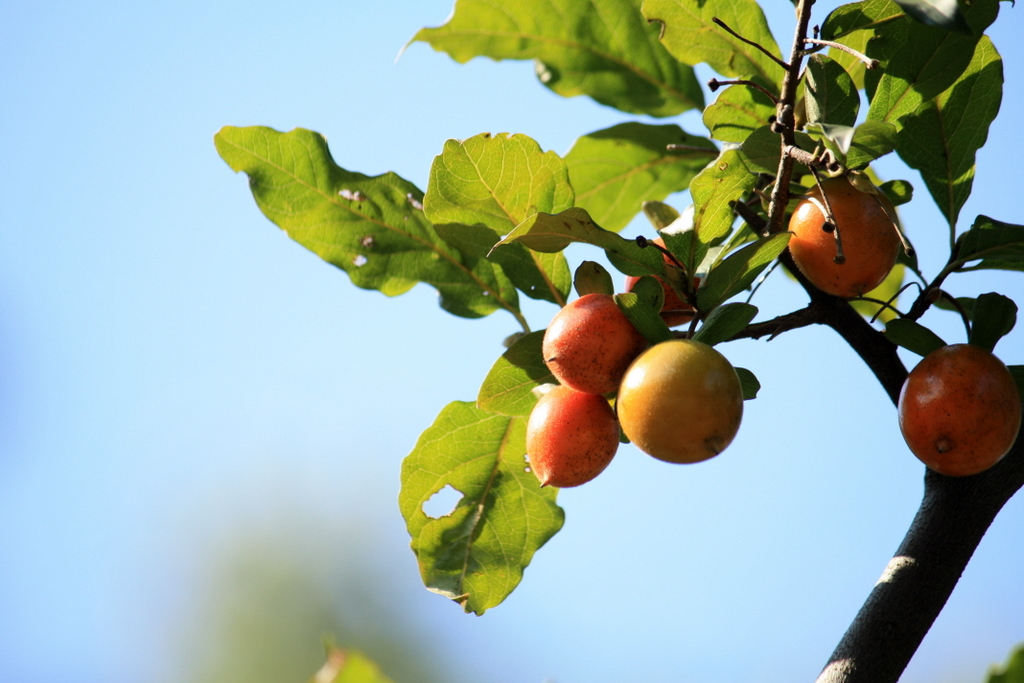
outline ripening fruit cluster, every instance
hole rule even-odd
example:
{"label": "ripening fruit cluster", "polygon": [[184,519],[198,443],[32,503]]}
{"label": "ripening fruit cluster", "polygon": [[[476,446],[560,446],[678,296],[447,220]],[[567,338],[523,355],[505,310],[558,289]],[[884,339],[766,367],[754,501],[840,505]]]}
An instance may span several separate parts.
{"label": "ripening fruit cluster", "polygon": [[[560,383],[543,394],[530,415],[527,433],[527,453],[532,470],[543,486],[570,487],[586,483],[602,472],[614,457],[620,441],[620,430],[642,450],[658,459],[675,463],[690,463],[708,459],[728,446],[738,430],[742,415],[742,391],[736,371],[721,354],[708,345],[689,340],[672,340],[650,346],[609,295],[592,293],[573,301],[556,314],[544,336],[542,351],[546,365]],[[617,393],[614,410],[606,397]]]}

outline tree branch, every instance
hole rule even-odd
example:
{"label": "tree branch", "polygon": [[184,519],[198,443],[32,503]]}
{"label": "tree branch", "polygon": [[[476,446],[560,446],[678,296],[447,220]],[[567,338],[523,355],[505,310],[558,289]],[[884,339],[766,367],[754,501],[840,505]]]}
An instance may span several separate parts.
{"label": "tree branch", "polygon": [[1024,435],[1023,431],[1009,453],[994,467],[980,474],[962,478],[947,477],[928,470],[925,477],[925,495],[909,531],[883,574],[830,658],[817,683],[896,683],[945,604],[990,524],[1006,502],[1024,485]]}

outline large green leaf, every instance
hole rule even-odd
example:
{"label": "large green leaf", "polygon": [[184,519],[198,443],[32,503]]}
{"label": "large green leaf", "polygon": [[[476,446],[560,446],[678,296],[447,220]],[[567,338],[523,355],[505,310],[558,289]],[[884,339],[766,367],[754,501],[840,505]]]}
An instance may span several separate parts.
{"label": "large green leaf", "polygon": [[[846,42],[847,37],[859,31],[874,31],[888,24],[901,20],[904,16],[903,10],[895,3],[890,0],[862,0],[839,6],[827,16],[821,27],[821,37],[829,40]],[[830,53],[831,57],[836,58],[836,53]]]}
{"label": "large green leaf", "polygon": [[681,260],[688,274],[693,276],[712,242],[728,234],[735,219],[732,203],[752,188],[756,182],[756,177],[745,165],[738,150],[725,150],[719,158],[698,174],[690,184],[690,190],[694,205],[692,225],[680,232],[666,231],[664,235],[667,245]]}
{"label": "large green leaf", "polygon": [[998,12],[998,0],[976,0],[965,13],[974,33],[965,34],[950,32],[944,29],[925,25],[906,17],[877,28],[875,39],[868,43],[868,55],[879,60],[882,68],[867,72],[866,84],[871,98],[868,119],[890,122],[900,127],[903,117],[912,114],[925,102],[937,96],[955,83],[971,61],[977,44],[983,32],[994,20]]}
{"label": "large green leaf", "polygon": [[519,338],[494,364],[481,385],[477,399],[477,407],[485,411],[510,416],[528,416],[538,400],[532,390],[543,383],[558,383],[544,362],[542,351],[544,330],[529,333]]}
{"label": "large green leaf", "polygon": [[[828,15],[822,25],[822,38],[839,42],[863,53],[867,50],[868,43],[875,35],[876,30],[882,30],[889,23],[902,20],[905,16],[903,10],[890,0],[863,0],[838,7]],[[844,67],[858,90],[865,88],[866,64],[855,56],[842,50],[829,48],[829,56]]]}
{"label": "large green leaf", "polygon": [[557,214],[539,213],[529,218],[502,239],[495,247],[495,252],[514,242],[521,242],[531,249],[544,252],[558,252],[575,242],[586,243],[603,248],[613,265],[627,275],[637,276],[662,273],[663,259],[657,250],[640,248],[634,240],[628,240],[611,231],[605,230],[596,223],[583,208],[575,207]]}
{"label": "large green leaf", "polygon": [[680,61],[692,65],[706,63],[723,76],[755,80],[768,89],[777,92],[783,73],[782,67],[761,51],[727,32],[713,21],[716,17],[746,39],[758,43],[778,58],[779,50],[761,9],[754,0],[644,0],[642,8],[645,17],[662,25],[662,41]]}
{"label": "large green leaf", "polygon": [[[432,164],[428,189],[423,201],[424,213],[438,228],[449,243],[466,251],[459,240],[471,240],[477,243],[489,242],[482,251],[470,250],[475,256],[484,257],[500,237],[537,211],[558,212],[573,206],[574,196],[565,162],[554,152],[543,152],[537,142],[527,136],[483,133],[463,141],[448,140]],[[571,281],[568,265],[561,254],[540,254],[520,248],[502,251],[495,260],[518,288],[530,296],[564,305]],[[486,226],[490,232],[459,228],[458,226]],[[442,231],[442,224],[456,224]]]}
{"label": "large green leaf", "polygon": [[538,75],[542,83],[562,96],[588,95],[600,103],[628,112],[662,117],[675,115],[690,109],[703,107],[703,95],[692,69],[673,58],[658,40],[658,27],[649,24],[641,17],[639,0],[520,0],[498,3],[481,0],[457,0],[454,13],[444,26],[419,30],[412,40],[426,42],[462,64],[479,55],[496,59],[532,59],[538,62]]}
{"label": "large green leaf", "polygon": [[[565,515],[555,502],[557,488],[541,488],[537,479],[528,469],[525,457],[526,419],[483,412],[470,403],[454,402],[444,408],[431,427],[424,431],[410,455],[403,461],[399,502],[426,587],[459,603],[468,612],[480,614],[502,602],[518,584],[535,551],[561,529]],[[435,518],[427,516],[422,506],[448,485],[463,495],[451,513]]]}
{"label": "large green leaf", "polygon": [[909,166],[919,170],[933,198],[951,226],[955,226],[961,209],[971,193],[975,169],[976,152],[985,144],[990,126],[1000,108],[1003,79],[1001,59],[989,37],[982,37],[977,46],[972,60],[956,83],[936,98],[920,106],[913,116],[906,118],[896,140],[898,153]]}
{"label": "large green leaf", "polygon": [[978,216],[972,228],[958,237],[955,250],[956,258],[954,264],[960,270],[996,269],[1018,271],[1024,271],[1024,226],[1005,223],[983,216]]}
{"label": "large green leaf", "polygon": [[[717,149],[708,139],[688,134],[676,125],[655,126],[634,122],[629,122],[591,133],[578,139],[565,158],[576,197],[576,205],[584,208],[605,229],[617,232],[626,226],[640,210],[644,201],[663,199],[672,193],[686,190],[692,177],[717,156]],[[666,150],[669,144],[684,146],[688,149]],[[537,208],[541,211],[555,212],[548,209]]]}
{"label": "large green leaf", "polygon": [[914,19],[924,24],[962,33],[970,33],[971,29],[958,4],[957,0],[896,0],[906,13]]}
{"label": "large green leaf", "polygon": [[712,104],[704,111],[703,120],[713,138],[727,142],[742,143],[755,130],[768,124],[769,119],[775,114],[775,107],[765,94],[758,90],[745,85],[732,85],[725,89]]}
{"label": "large green leaf", "polygon": [[480,317],[501,308],[511,311],[523,324],[516,291],[505,275],[488,260],[462,254],[440,238],[420,208],[423,195],[414,185],[392,173],[372,177],[340,168],[332,159],[325,139],[317,133],[299,128],[285,134],[266,127],[225,127],[214,137],[218,152],[233,170],[247,173],[254,198],[264,214],[295,240],[330,263],[346,271],[355,285],[392,296],[404,293],[421,281],[437,288],[443,309],[464,317]]}

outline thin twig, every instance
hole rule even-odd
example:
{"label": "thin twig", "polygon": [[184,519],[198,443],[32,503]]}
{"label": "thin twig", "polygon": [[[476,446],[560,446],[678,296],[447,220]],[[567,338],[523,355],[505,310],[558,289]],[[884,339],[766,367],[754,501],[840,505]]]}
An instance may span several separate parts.
{"label": "thin twig", "polygon": [[716,16],[711,20],[732,35],[743,42],[756,48],[766,55],[778,64],[784,69],[790,69],[789,65],[757,42],[752,41],[739,34],[730,27],[723,21]]}
{"label": "thin twig", "polygon": [[779,102],[778,97],[766,88],[754,81],[742,79],[727,80],[721,81],[715,78],[711,78],[708,82],[709,89],[713,92],[723,85],[743,85],[757,89],[769,98],[776,106]]}
{"label": "thin twig", "polygon": [[[806,38],[805,42],[825,47],[830,47],[838,49],[852,55],[865,64],[865,68],[872,69],[877,68],[880,64],[878,60],[868,57],[862,53],[846,45],[833,41],[815,38]],[[810,54],[818,50],[811,50],[809,51],[804,51],[804,54]]]}

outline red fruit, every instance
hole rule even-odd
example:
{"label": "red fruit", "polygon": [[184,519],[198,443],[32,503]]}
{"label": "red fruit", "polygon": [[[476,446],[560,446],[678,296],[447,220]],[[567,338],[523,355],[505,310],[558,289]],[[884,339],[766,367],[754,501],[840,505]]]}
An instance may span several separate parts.
{"label": "red fruit", "polygon": [[953,476],[966,476],[981,472],[996,464],[1014,444],[1021,424],[1021,397],[1011,374],[1004,364],[987,350],[967,343],[943,347],[926,356],[910,373],[902,388],[898,408],[900,428],[911,451],[930,468],[942,474]]}
{"label": "red fruit", "polygon": [[[688,323],[692,320],[694,312],[693,307],[679,296],[669,284],[660,278],[656,277],[662,285],[664,292],[664,302],[660,313],[666,324],[670,327],[674,327]],[[627,276],[625,280],[624,291],[630,292],[640,278],[635,276]],[[667,255],[663,255],[664,262],[670,267],[678,268]],[[664,247],[664,241],[660,238],[655,238],[652,242]],[[694,278],[694,289],[699,288],[700,278]]]}
{"label": "red fruit", "polygon": [[605,394],[616,390],[623,374],[633,359],[647,347],[648,343],[620,310],[610,295],[593,293],[579,298],[563,307],[554,317],[544,335],[542,353],[547,366],[560,383],[581,391],[594,394]]}
{"label": "red fruit", "polygon": [[846,179],[841,177],[825,180],[822,185],[841,237],[845,262],[836,264],[837,246],[834,233],[824,231],[825,217],[819,206],[823,206],[821,193],[816,187],[808,192],[809,199],[801,200],[794,210],[789,226],[792,236],[789,243],[789,249],[795,263],[811,283],[825,292],[842,297],[860,296],[880,285],[895,265],[902,243],[890,216],[893,211],[885,195],[862,193]]}
{"label": "red fruit", "polygon": [[541,397],[531,413],[527,429],[527,452],[531,468],[543,486],[572,487],[588,482],[604,470],[615,455],[619,442],[619,428],[614,412],[607,400],[599,395],[580,392],[565,386],[556,386]]}

